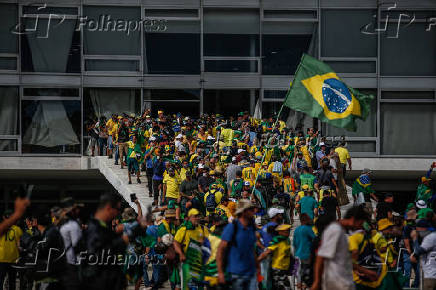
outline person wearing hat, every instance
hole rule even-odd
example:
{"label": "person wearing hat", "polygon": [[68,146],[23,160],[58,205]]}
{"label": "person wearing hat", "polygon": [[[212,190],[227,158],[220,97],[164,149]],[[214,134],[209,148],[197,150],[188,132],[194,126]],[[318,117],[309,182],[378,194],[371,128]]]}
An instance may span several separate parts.
{"label": "person wearing hat", "polygon": [[423,200],[418,200],[416,203],[416,208],[418,209],[417,214],[418,219],[426,219],[428,214],[431,213],[433,213],[433,210],[430,208],[428,208],[427,203]]}
{"label": "person wearing hat", "polygon": [[319,146],[320,148],[320,150],[316,152],[317,153],[315,155],[317,160],[318,166],[319,169],[321,166],[321,159],[327,155],[326,147],[327,149],[327,147],[325,143],[324,142],[320,142]]}
{"label": "person wearing hat", "polygon": [[268,247],[268,246],[275,235],[276,234],[275,229],[277,226],[283,223],[283,218],[284,210],[280,208],[274,207],[270,207],[272,208],[269,208],[267,213],[270,221],[262,227],[261,232],[260,230],[260,235],[263,241],[262,244],[264,248]]}
{"label": "person wearing hat", "polygon": [[281,224],[274,228],[277,233],[272,240],[269,245],[266,249],[257,259],[258,262],[260,262],[268,256],[272,254],[272,260],[271,264],[272,270],[272,289],[291,289],[290,281],[288,277],[289,275],[291,264],[291,245],[289,237],[290,233],[291,225],[287,224]]}
{"label": "person wearing hat", "polygon": [[421,184],[418,185],[415,201],[422,200],[426,201],[424,202],[429,202],[430,198],[431,200],[434,193],[433,190],[430,185],[431,180],[430,176],[433,170],[436,166],[436,162],[433,162],[431,166],[429,171],[427,172],[425,176],[421,177]]}
{"label": "person wearing hat", "polygon": [[[377,226],[378,231],[382,233],[386,241],[386,245],[382,246],[386,248],[386,252],[382,253],[381,256],[382,260],[383,260],[387,261],[388,265],[388,266],[392,267],[395,266],[397,255],[398,257],[398,252],[395,248],[393,242],[395,240],[394,235],[394,228],[395,224],[390,220],[388,218],[384,218],[379,220],[378,219]],[[375,243],[378,244],[378,242]]]}
{"label": "person wearing hat", "polygon": [[[179,255],[179,259],[182,264],[182,269],[189,270],[191,265],[198,263],[202,264],[201,257],[196,249],[204,244],[205,240],[209,236],[209,232],[208,228],[200,224],[201,216],[200,212],[197,209],[193,208],[188,211],[188,219],[177,231],[173,241],[175,252]],[[188,281],[183,281],[183,285],[188,285],[199,286],[202,281],[194,280]],[[195,259],[199,257],[200,260]]]}
{"label": "person wearing hat", "polygon": [[172,234],[170,235],[175,236],[177,227],[176,222],[176,211],[174,208],[170,209],[169,208],[165,210],[164,217],[159,225],[157,229],[158,241],[160,242],[162,237],[167,234]]}
{"label": "person wearing hat", "polygon": [[257,289],[257,285],[256,272],[259,268],[255,253],[256,237],[256,228],[254,222],[255,207],[250,200],[242,199],[238,201],[235,214],[237,217],[233,222],[228,224],[224,229],[218,249],[217,254],[218,280],[221,285],[226,283],[225,271],[231,276],[227,279],[231,284],[233,289]]}

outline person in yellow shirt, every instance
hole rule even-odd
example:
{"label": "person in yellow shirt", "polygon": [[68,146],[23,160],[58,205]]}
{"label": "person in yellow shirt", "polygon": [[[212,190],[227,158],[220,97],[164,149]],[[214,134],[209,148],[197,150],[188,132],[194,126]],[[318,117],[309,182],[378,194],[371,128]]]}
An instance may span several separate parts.
{"label": "person in yellow shirt", "polygon": [[346,165],[348,163],[349,170],[352,170],[352,165],[351,158],[349,152],[347,148],[345,148],[345,142],[341,142],[339,146],[336,149],[335,147],[335,152],[338,154],[341,165],[343,169],[343,176],[345,179]]}
{"label": "person in yellow shirt", "polygon": [[180,197],[180,193],[179,189],[181,182],[180,177],[176,176],[174,168],[170,167],[168,170],[168,174],[164,176],[163,183],[163,195],[165,198],[167,203],[171,198],[178,201]]}
{"label": "person in yellow shirt", "polygon": [[283,174],[283,165],[281,162],[277,160],[277,157],[273,157],[272,160],[273,162],[269,165],[268,170],[272,175],[272,176],[277,178],[279,181],[281,186],[282,182]]}
{"label": "person in yellow shirt", "polygon": [[200,278],[201,274],[196,270],[195,265],[202,264],[202,259],[201,248],[206,238],[210,237],[207,227],[201,225],[200,222],[201,217],[200,213],[197,209],[193,208],[188,211],[188,219],[177,231],[173,242],[175,251],[179,256],[180,261],[182,265],[183,272],[190,271],[191,277],[194,278],[190,281],[183,280],[182,288],[185,289],[186,284],[201,284]]}
{"label": "person in yellow shirt", "polygon": [[115,114],[113,114],[111,118],[106,122],[106,127],[108,131],[108,137],[107,141],[108,151],[108,158],[113,158],[112,153],[112,151],[114,147],[114,138],[117,133],[118,129],[117,115]]}
{"label": "person in yellow shirt", "polygon": [[[14,224],[7,229],[4,234],[0,236],[0,268],[1,266],[0,275],[0,284],[3,288],[4,279],[7,273],[8,275],[9,285],[9,289],[15,289],[16,270],[12,267],[17,261],[19,257],[19,252],[18,248],[20,239],[23,234],[23,232],[19,227]],[[3,221],[8,220],[13,213],[9,211],[6,211],[3,216]]]}
{"label": "person in yellow shirt", "polygon": [[247,167],[242,170],[242,177],[244,181],[246,181],[250,182],[250,186],[254,186],[254,184],[256,177],[257,172],[255,168],[255,161],[253,160],[250,161],[250,166]]}
{"label": "person in yellow shirt", "polygon": [[386,249],[380,241],[380,234],[375,231],[368,228],[367,231],[360,230],[349,236],[349,249],[352,255],[353,265],[353,279],[356,284],[363,287],[376,288],[381,285],[382,282],[387,273],[387,265],[384,261],[381,255],[382,251],[386,252]]}
{"label": "person in yellow shirt", "polygon": [[223,193],[219,190],[218,185],[219,184],[212,184],[210,189],[204,196],[204,202],[206,209],[206,215],[208,216],[212,213],[214,213],[216,208],[221,202],[222,196],[223,198]]}
{"label": "person in yellow shirt", "polygon": [[291,245],[289,237],[290,233],[291,225],[287,224],[283,224],[276,227],[275,230],[278,234],[272,240],[269,245],[266,249],[258,258],[258,262],[260,262],[268,256],[272,254],[272,261],[271,265],[272,269],[272,289],[291,289],[290,281],[288,278],[289,268],[291,265]]}
{"label": "person in yellow shirt", "polygon": [[304,158],[307,163],[307,165],[309,168],[313,168],[312,167],[311,159],[308,146],[306,145],[306,141],[303,139],[302,138],[299,142],[300,147],[299,145],[300,152],[302,152]]}

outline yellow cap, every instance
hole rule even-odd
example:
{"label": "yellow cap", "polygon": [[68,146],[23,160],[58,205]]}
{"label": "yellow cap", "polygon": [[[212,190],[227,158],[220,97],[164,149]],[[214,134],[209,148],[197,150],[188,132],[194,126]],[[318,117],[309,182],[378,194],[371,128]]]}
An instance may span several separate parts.
{"label": "yellow cap", "polygon": [[215,171],[214,170],[210,170],[209,173],[209,175],[215,175]]}
{"label": "yellow cap", "polygon": [[274,229],[277,231],[285,231],[290,229],[291,227],[291,225],[287,224],[282,224],[278,226]]}
{"label": "yellow cap", "polygon": [[188,217],[195,216],[195,215],[199,215],[201,213],[195,208],[191,208],[193,209],[190,209],[188,213]]}
{"label": "yellow cap", "polygon": [[263,165],[268,165],[268,162],[262,162],[264,163],[261,165],[265,166]]}
{"label": "yellow cap", "polygon": [[378,222],[378,230],[382,231],[383,230],[384,230],[389,227],[394,225],[393,223],[386,218],[382,219],[381,218]]}
{"label": "yellow cap", "polygon": [[162,114],[163,112],[164,111],[160,110],[159,109],[158,114]]}
{"label": "yellow cap", "polygon": [[431,180],[431,179],[424,176],[424,177],[421,178],[421,182],[426,182]]}

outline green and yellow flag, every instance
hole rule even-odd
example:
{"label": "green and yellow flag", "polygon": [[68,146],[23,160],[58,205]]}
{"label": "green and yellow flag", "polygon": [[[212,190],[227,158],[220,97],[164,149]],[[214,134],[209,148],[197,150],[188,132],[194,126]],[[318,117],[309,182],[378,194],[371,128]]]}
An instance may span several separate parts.
{"label": "green and yellow flag", "polygon": [[295,74],[295,78],[291,87],[287,94],[284,105],[294,110],[303,112],[322,121],[337,127],[345,128],[350,131],[356,131],[355,119],[358,118],[365,120],[369,113],[370,109],[370,103],[374,98],[374,96],[361,94],[356,90],[347,86],[328,65],[304,53]]}

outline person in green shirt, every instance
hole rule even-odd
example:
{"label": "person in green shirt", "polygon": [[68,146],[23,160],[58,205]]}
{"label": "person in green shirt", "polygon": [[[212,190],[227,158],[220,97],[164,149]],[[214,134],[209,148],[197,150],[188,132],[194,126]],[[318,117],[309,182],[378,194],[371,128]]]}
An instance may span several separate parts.
{"label": "person in green shirt", "polygon": [[137,138],[135,134],[131,140],[126,143],[128,147],[127,157],[128,173],[128,183],[132,185],[131,177],[131,173],[135,174],[136,172],[137,179],[137,183],[141,184],[140,175],[140,170],[139,165],[142,161],[143,157],[143,155],[140,144],[137,142]]}
{"label": "person in green shirt", "polygon": [[165,217],[161,222],[157,229],[158,242],[160,242],[162,238],[165,234],[170,234],[174,237],[176,233],[177,228],[176,219],[176,210],[174,209],[166,209],[165,212]]}
{"label": "person in green shirt", "polygon": [[308,167],[304,167],[303,169],[303,173],[300,176],[300,187],[302,187],[304,185],[308,185],[310,190],[312,190],[314,189],[315,179],[316,179],[314,175],[309,172],[309,168]]}
{"label": "person in green shirt", "polygon": [[421,185],[420,183],[417,189],[416,197],[415,201],[422,200],[423,200],[426,202],[427,202],[431,199],[433,195],[433,191],[431,187],[430,188],[430,183],[431,179],[425,176],[421,178]]}

